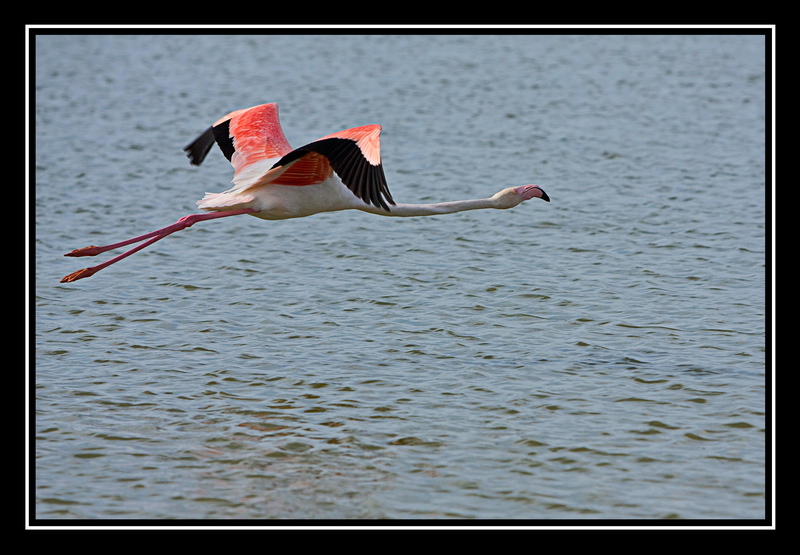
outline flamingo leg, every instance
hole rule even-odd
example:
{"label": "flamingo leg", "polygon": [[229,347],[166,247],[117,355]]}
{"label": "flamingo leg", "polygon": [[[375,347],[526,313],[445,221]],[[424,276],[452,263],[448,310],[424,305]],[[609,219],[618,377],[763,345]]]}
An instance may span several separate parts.
{"label": "flamingo leg", "polygon": [[256,212],[254,209],[247,208],[236,210],[198,214],[193,214],[183,217],[173,224],[149,233],[116,243],[100,247],[92,246],[76,249],[64,255],[73,257],[92,256],[117,248],[149,239],[145,242],[105,262],[92,267],[82,269],[68,275],[61,279],[61,283],[66,283],[89,277],[101,270],[139,251],[173,233],[184,229],[198,222],[213,219]]}

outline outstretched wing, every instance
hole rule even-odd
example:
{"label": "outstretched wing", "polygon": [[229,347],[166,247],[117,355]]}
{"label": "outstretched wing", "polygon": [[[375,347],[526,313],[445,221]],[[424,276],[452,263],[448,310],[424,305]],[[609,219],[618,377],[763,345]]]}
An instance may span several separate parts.
{"label": "outstretched wing", "polygon": [[183,149],[193,165],[200,165],[215,142],[234,167],[234,182],[238,181],[239,176],[245,168],[263,160],[273,160],[291,152],[291,146],[285,137],[280,124],[277,104],[271,103],[232,112],[221,118]]}
{"label": "outstretched wing", "polygon": [[377,125],[366,125],[332,134],[289,152],[274,164],[273,169],[276,173],[271,182],[288,185],[306,185],[323,181],[333,171],[354,194],[366,203],[389,210],[388,204],[395,204],[387,186],[380,155],[380,137],[381,127]]}

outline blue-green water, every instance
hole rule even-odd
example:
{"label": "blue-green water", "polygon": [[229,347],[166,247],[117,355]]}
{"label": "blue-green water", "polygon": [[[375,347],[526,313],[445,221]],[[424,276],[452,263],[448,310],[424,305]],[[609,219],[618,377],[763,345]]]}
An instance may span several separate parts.
{"label": "blue-green water", "polygon": [[[50,36],[35,38],[35,312],[35,355],[31,361],[33,512],[37,519],[516,519],[552,522],[562,519],[761,519],[766,514],[766,368],[765,38],[758,36],[470,36],[464,35]],[[393,197],[400,202],[431,202],[488,196],[506,186],[536,182],[553,202],[530,201],[510,211],[478,211],[432,218],[389,219],[351,211],[277,223],[242,217],[201,223],[83,281],[61,285],[60,277],[95,261],[62,257],[72,248],[109,243],[161,227],[192,211],[203,192],[227,189],[232,168],[216,150],[201,168],[190,167],[181,148],[226,111],[277,101],[287,137],[296,146],[340,129],[371,123],[383,124],[383,160]]]}

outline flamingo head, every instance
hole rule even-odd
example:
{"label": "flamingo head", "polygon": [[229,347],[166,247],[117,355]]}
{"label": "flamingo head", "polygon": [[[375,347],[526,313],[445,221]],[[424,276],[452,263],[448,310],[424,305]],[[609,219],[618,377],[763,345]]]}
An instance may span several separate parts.
{"label": "flamingo head", "polygon": [[534,198],[539,198],[550,203],[550,199],[546,192],[536,185],[525,185],[522,186],[507,188],[497,193],[492,197],[498,208],[510,208],[516,206],[522,202]]}

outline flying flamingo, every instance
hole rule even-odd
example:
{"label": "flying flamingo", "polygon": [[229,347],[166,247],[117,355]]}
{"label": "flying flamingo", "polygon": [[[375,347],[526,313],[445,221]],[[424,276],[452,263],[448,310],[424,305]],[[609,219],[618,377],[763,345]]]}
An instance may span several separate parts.
{"label": "flying flamingo", "polygon": [[201,221],[244,214],[268,220],[303,217],[322,212],[352,209],[387,216],[428,216],[485,208],[508,209],[534,197],[550,202],[548,195],[535,184],[506,188],[489,198],[455,201],[432,204],[396,204],[388,190],[381,162],[379,137],[381,125],[367,125],[340,131],[293,150],[284,135],[279,121],[277,104],[271,103],[231,112],[221,118],[184,149],[193,165],[200,165],[215,142],[234,168],[233,187],[223,193],[207,193],[197,204],[205,213],[187,215],[173,224],[149,233],[110,245],[84,247],[64,254],[71,257],[94,256],[113,249],[136,243],[141,244],[103,263],[76,271],[61,279],[62,283],[86,278],[167,236]]}

